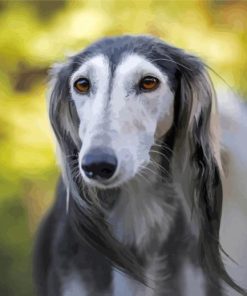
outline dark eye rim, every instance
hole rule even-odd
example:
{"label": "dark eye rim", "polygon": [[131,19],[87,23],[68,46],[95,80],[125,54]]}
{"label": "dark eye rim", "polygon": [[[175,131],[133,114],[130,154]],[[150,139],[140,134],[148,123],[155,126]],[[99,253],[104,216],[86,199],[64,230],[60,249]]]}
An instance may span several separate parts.
{"label": "dark eye rim", "polygon": [[[84,77],[80,77],[76,79],[73,84],[73,87],[76,92],[80,94],[87,94],[89,92],[91,85],[91,84],[88,78]],[[88,84],[88,89],[85,91],[80,91],[76,86],[76,84],[81,80],[83,80],[87,82]]]}
{"label": "dark eye rim", "polygon": [[[156,77],[151,75],[147,75],[143,77],[142,77],[140,81],[139,82],[139,89],[143,92],[151,92],[155,90],[159,87],[160,83],[160,80]],[[155,80],[156,83],[154,87],[150,89],[144,88],[142,86],[143,81],[146,79],[150,79],[150,78]]]}

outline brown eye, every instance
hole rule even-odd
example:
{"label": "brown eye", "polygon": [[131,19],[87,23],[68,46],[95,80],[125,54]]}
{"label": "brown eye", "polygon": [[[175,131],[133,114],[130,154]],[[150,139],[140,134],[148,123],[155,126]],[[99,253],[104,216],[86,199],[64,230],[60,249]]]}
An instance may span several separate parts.
{"label": "brown eye", "polygon": [[140,89],[146,91],[150,91],[154,90],[158,87],[159,83],[159,80],[156,78],[151,76],[147,76],[143,78],[142,78],[140,82]]}
{"label": "brown eye", "polygon": [[88,92],[90,88],[90,83],[88,79],[84,78],[80,78],[74,82],[74,87],[76,90],[78,92],[83,94]]}

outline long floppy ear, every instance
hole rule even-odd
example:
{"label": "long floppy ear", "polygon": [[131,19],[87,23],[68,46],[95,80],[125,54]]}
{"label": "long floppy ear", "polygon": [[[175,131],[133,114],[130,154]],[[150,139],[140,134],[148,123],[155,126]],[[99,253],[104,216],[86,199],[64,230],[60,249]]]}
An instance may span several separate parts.
{"label": "long floppy ear", "polygon": [[242,294],[246,295],[245,291],[234,282],[226,272],[221,256],[222,249],[219,242],[219,236],[222,206],[223,193],[222,192],[220,151],[217,134],[218,123],[217,116],[217,108],[214,89],[203,63],[198,59],[183,53],[178,57],[174,58],[178,63],[178,84],[175,97],[175,122],[174,122],[176,137],[175,149],[179,156],[178,161],[180,164],[180,179],[183,179],[185,191],[188,199],[193,210],[192,215],[196,217],[196,221],[198,228],[198,241],[199,259],[204,270],[212,280],[220,278],[233,288]]}
{"label": "long floppy ear", "polygon": [[[50,87],[48,95],[48,104],[49,116],[50,122],[57,140],[57,147],[60,165],[61,165],[62,173],[64,181],[67,187],[71,180],[71,177],[69,173],[73,168],[68,166],[73,163],[73,155],[76,159],[81,144],[78,135],[79,120],[77,114],[74,104],[70,97],[69,88],[69,78],[72,71],[72,66],[68,62],[63,64],[55,64],[50,72]],[[71,161],[70,163],[69,158]]]}
{"label": "long floppy ear", "polygon": [[72,70],[70,64],[55,64],[50,72],[51,77],[50,82],[50,88],[48,100],[49,108],[49,116],[52,127],[59,142],[59,145],[62,145],[65,149],[64,137],[69,138],[69,142],[73,142],[73,145],[79,149],[80,145],[80,141],[78,135],[78,131],[79,121],[75,107],[73,102],[70,97],[69,86],[69,78]]}

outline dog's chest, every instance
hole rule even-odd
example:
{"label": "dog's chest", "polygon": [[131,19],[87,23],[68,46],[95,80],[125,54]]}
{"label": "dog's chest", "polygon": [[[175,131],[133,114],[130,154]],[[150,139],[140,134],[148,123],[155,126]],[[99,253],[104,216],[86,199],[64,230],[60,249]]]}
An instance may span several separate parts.
{"label": "dog's chest", "polygon": [[[120,272],[115,270],[113,271],[112,292],[112,296],[181,296],[206,296],[206,282],[203,274],[201,269],[192,265],[190,262],[186,261],[181,268],[179,273],[175,279],[169,275],[169,267],[165,265],[165,262],[161,260],[160,262],[154,260],[153,264],[149,265],[149,270],[147,270],[147,278],[149,279],[148,286],[145,286],[139,283]],[[167,272],[163,273],[165,269],[167,269]]]}
{"label": "dog's chest", "polygon": [[69,276],[65,277],[64,281],[63,288],[62,287],[63,292],[62,296],[87,296],[88,294],[88,290],[85,283],[84,283],[79,275],[79,271],[75,272],[76,271],[72,272],[71,273]]}
{"label": "dog's chest", "polygon": [[[161,273],[161,269],[165,266],[160,267],[160,262],[153,261],[154,265],[150,266],[149,274],[149,278],[157,280],[159,279],[160,284],[154,285],[154,283],[150,282],[148,287],[141,284],[132,279],[121,272],[114,269],[113,271],[111,287],[105,291],[97,292],[93,289],[97,286],[97,282],[91,282],[91,283],[83,281],[78,271],[72,273],[64,279],[63,296],[92,296],[90,295],[99,296],[172,296],[205,296],[205,282],[201,270],[194,267],[188,262],[181,268],[181,272],[176,280],[176,287],[171,290],[169,284],[169,280],[164,277]],[[176,290],[180,285],[184,288]],[[163,283],[161,280],[163,276]]]}
{"label": "dog's chest", "polygon": [[84,271],[84,275],[81,270],[75,269],[73,269],[68,275],[63,278],[62,295],[60,296],[112,296],[112,290],[110,286],[109,289],[101,289],[99,288],[100,284],[96,279],[89,278],[87,272]]}
{"label": "dog's chest", "polygon": [[153,296],[155,295],[153,290],[141,284],[130,278],[121,272],[117,270],[113,271],[112,292],[112,296]]}

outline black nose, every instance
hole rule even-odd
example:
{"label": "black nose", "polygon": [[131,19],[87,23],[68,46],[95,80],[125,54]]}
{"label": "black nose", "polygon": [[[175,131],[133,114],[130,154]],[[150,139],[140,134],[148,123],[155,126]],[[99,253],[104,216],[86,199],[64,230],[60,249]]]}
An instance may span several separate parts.
{"label": "black nose", "polygon": [[107,148],[96,148],[90,151],[83,157],[81,166],[85,174],[88,178],[95,179],[110,179],[113,175],[116,170],[117,166],[117,159],[112,150]]}

